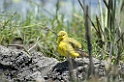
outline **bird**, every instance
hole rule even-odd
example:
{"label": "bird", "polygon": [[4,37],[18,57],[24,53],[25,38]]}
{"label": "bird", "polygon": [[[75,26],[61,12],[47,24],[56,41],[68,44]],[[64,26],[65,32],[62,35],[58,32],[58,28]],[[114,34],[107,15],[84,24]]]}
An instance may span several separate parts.
{"label": "bird", "polygon": [[78,41],[74,39],[69,37],[67,33],[68,32],[62,31],[61,30],[58,34],[58,38],[57,43],[58,47],[58,51],[62,56],[75,58],[78,57],[88,57],[89,55],[82,50],[82,46],[81,45]]}

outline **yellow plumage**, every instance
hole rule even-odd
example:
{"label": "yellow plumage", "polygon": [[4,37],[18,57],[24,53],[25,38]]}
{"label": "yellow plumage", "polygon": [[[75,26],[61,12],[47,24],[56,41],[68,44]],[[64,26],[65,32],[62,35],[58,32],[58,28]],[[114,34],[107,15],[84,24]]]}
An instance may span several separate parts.
{"label": "yellow plumage", "polygon": [[58,46],[58,51],[61,55],[66,56],[64,57],[70,56],[74,58],[74,57],[85,56],[89,56],[81,50],[81,44],[79,42],[72,38],[69,38],[68,35],[65,31],[60,31],[58,34],[58,42],[57,40]]}

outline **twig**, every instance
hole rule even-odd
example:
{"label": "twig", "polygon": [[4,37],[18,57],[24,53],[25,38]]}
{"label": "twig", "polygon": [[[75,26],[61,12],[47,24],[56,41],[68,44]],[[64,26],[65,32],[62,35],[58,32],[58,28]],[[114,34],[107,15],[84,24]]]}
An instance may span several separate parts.
{"label": "twig", "polygon": [[32,47],[28,49],[28,51],[32,50],[37,44],[37,42],[39,39],[39,37],[38,37],[36,42]]}
{"label": "twig", "polygon": [[[95,28],[96,32],[98,32],[98,31],[95,25],[92,21],[90,17],[89,16],[88,14],[88,19],[89,19],[93,27]],[[81,2],[80,0],[78,0],[78,1],[80,5],[83,10],[84,11],[85,11],[84,7]]]}
{"label": "twig", "polygon": [[121,12],[123,10],[124,6],[124,0],[122,2],[122,4],[120,10]]}
{"label": "twig", "polygon": [[84,10],[85,12],[84,7],[82,4],[80,0],[78,0],[78,1],[80,5],[83,10],[83,12]]}
{"label": "twig", "polygon": [[108,4],[107,4],[106,0],[103,0],[103,1],[107,8],[108,8]]}
{"label": "twig", "polygon": [[35,44],[31,47],[28,49],[28,52],[34,48],[37,44],[38,43]]}
{"label": "twig", "polygon": [[88,6],[86,6],[85,16],[85,20],[86,34],[87,42],[89,55],[89,59],[90,63],[89,63],[88,76],[87,78],[89,79],[90,76],[95,74],[93,62],[92,57],[92,50],[91,37],[89,24],[88,17]]}
{"label": "twig", "polygon": [[[92,46],[91,41],[90,30],[89,23],[88,19],[89,19],[91,23],[94,27],[97,32],[98,30],[96,28],[94,23],[92,22],[90,17],[89,16],[88,11],[88,7],[87,5],[85,9],[85,6],[83,6],[80,0],[78,0],[79,3],[84,12],[85,18],[85,22],[86,32],[87,42],[89,54],[89,62],[90,60],[89,66],[87,79],[89,79],[90,75],[94,75],[95,73],[94,67],[92,59]],[[84,3],[84,5],[85,5],[85,4]]]}
{"label": "twig", "polygon": [[55,32],[49,28],[47,27],[43,28],[47,31],[51,31],[53,33],[57,36],[58,36],[56,32]]}
{"label": "twig", "polygon": [[119,42],[122,37],[123,39],[124,33],[124,31],[116,42],[118,43]]}

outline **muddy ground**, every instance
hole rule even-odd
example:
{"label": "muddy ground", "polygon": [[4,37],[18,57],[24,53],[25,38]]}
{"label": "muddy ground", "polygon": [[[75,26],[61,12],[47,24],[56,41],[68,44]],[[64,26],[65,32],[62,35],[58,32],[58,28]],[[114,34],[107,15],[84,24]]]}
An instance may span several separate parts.
{"label": "muddy ground", "polygon": [[[72,80],[76,80],[77,82],[81,82],[86,80],[87,79],[89,60],[88,58],[76,58],[71,60],[72,62],[70,67],[70,65],[68,61],[66,60],[62,62],[60,62],[56,59],[54,58],[50,58],[43,56],[44,55],[40,52],[30,52],[31,54],[30,58],[25,51],[18,49],[13,49],[7,48],[3,46],[0,46],[0,82],[72,82]],[[114,70],[114,72],[111,71],[113,67],[112,67],[108,73],[106,69],[105,70],[105,66],[109,65],[106,61],[102,61],[95,58],[93,58],[95,70],[95,75],[96,75],[98,80],[102,82],[103,82],[107,81],[107,77],[111,78],[110,81],[113,78],[117,79],[116,82],[122,82],[124,81],[122,77],[124,76],[124,64],[120,64],[117,69]],[[73,78],[69,77],[72,76]],[[115,77],[112,76],[115,75]],[[72,71],[69,71],[70,70]]]}

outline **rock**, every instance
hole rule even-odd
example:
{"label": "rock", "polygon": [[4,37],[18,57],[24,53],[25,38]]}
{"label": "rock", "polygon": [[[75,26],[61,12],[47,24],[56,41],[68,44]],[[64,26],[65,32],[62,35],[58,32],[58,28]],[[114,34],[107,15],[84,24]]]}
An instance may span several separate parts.
{"label": "rock", "polygon": [[[89,66],[89,59],[87,58],[74,58],[76,59],[72,59],[72,63],[71,64],[73,66],[70,66],[70,61],[69,63],[68,60],[58,63],[54,66],[52,71],[47,74],[47,78],[45,78],[46,82],[73,82],[71,81],[78,82],[83,82],[83,81],[85,82],[87,79],[88,70]],[[95,71],[95,80],[94,82],[97,82],[95,81],[99,82],[99,81],[102,82],[100,81],[105,82],[107,82],[107,79],[112,79],[114,75],[111,74],[111,71],[113,71],[114,73],[115,69],[113,70],[111,69],[108,73],[107,75],[106,73],[105,66],[107,63],[107,62],[103,60],[99,60],[95,58],[93,58],[94,65]],[[118,73],[115,78],[118,79],[116,82],[123,82],[124,80],[123,81],[121,73]],[[113,68],[113,66],[110,67]],[[122,70],[124,69],[122,68],[121,68]],[[116,72],[118,70],[117,68]],[[123,67],[122,65],[121,67]],[[112,80],[111,82],[113,82]]]}
{"label": "rock", "polygon": [[[57,81],[62,82],[71,82],[71,80],[69,72],[72,72],[68,70],[72,70],[73,77],[77,82],[81,82],[87,78],[88,67],[89,63],[89,59],[87,58],[74,58],[76,59],[72,59],[72,66],[73,64],[72,68],[68,67],[70,66],[68,61],[67,60],[63,62],[56,64],[56,66],[52,68],[54,69],[47,75],[47,79],[45,79],[49,81],[47,82],[50,82],[52,80],[54,82],[59,82]],[[94,63],[95,71],[98,75],[98,76],[102,77],[100,76],[105,76],[105,70],[104,66],[105,67],[104,65],[105,61],[99,61],[98,59],[94,58],[93,59]]]}
{"label": "rock", "polygon": [[[85,58],[82,58],[68,59],[62,62],[60,62],[56,59],[54,58],[50,58],[43,56],[44,55],[40,52],[30,52],[31,54],[30,58],[25,51],[16,49],[9,49],[3,46],[0,46],[0,78],[1,82],[39,82],[71,82],[73,81],[78,82],[82,82],[82,81],[86,82],[87,78],[88,71],[89,65],[89,59],[84,57]],[[106,82],[108,78],[109,79],[113,82],[112,79],[114,77],[114,79],[117,78],[117,81],[115,82],[123,82],[124,70],[124,64],[122,64],[118,65],[117,69],[114,69],[114,67],[112,64],[108,64],[107,62],[103,60],[99,60],[95,58],[93,58],[93,60],[95,71],[95,81],[93,82],[97,82],[99,81]],[[107,71],[107,74],[105,68],[106,65],[111,65],[110,71]],[[113,74],[115,74],[116,78]]]}
{"label": "rock", "polygon": [[38,80],[40,77],[40,81],[41,79],[42,81],[43,82],[44,78],[42,77],[44,76],[59,62],[56,59],[52,58],[44,57],[40,52],[40,54],[37,52],[33,52],[31,58],[30,58],[26,55],[27,53],[21,50],[15,50],[17,49],[12,50],[2,46],[0,46],[0,73],[2,80],[4,77],[4,80],[9,81],[15,82],[13,81],[21,82],[19,81],[24,82]]}

